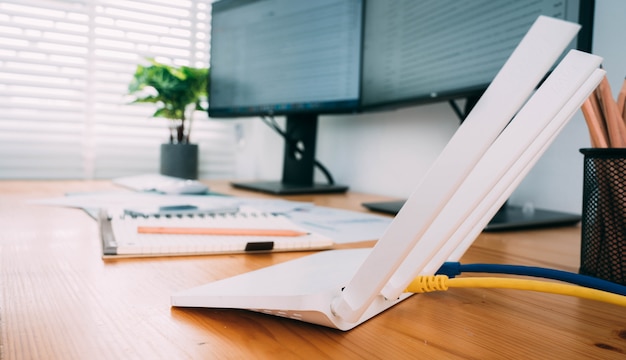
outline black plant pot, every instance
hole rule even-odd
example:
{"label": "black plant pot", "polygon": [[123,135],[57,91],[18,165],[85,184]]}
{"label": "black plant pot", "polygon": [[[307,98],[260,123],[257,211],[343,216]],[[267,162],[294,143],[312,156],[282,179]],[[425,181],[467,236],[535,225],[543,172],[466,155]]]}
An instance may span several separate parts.
{"label": "black plant pot", "polygon": [[177,177],[187,179],[198,179],[198,144],[182,144],[166,143],[161,145],[160,164],[160,173],[163,175]]}

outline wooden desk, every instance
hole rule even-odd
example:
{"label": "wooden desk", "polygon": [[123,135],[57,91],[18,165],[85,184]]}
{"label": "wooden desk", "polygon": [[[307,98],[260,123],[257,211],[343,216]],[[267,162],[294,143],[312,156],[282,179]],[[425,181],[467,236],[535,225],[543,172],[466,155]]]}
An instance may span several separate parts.
{"label": "wooden desk", "polygon": [[[169,296],[173,292],[294,258],[305,253],[203,256],[102,261],[97,224],[81,210],[27,205],[24,200],[60,195],[66,192],[114,189],[110,182],[21,182],[5,181],[0,184],[0,359],[122,359],[295,358],[476,359],[514,358],[533,359],[622,359],[626,357],[626,308],[571,297],[510,290],[455,289],[446,292],[414,296],[353,330],[345,332],[247,311],[170,308]],[[580,228],[569,227],[549,230],[482,234],[463,261],[527,264],[577,271]],[[379,197],[351,193],[336,195],[301,196],[297,199],[361,211],[360,202],[383,200]],[[232,190],[224,183],[215,183],[214,189],[249,196],[262,195]]]}

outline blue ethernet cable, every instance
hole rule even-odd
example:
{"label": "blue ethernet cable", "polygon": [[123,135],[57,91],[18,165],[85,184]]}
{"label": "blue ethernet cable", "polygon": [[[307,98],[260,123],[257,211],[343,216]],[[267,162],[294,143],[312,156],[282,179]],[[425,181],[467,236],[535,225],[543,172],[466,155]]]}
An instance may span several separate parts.
{"label": "blue ethernet cable", "polygon": [[447,275],[450,279],[462,273],[490,273],[505,274],[527,276],[556,280],[625,296],[626,296],[626,286],[594,277],[570,272],[546,268],[529,266],[498,264],[483,264],[479,263],[473,264],[462,264],[459,262],[445,262],[436,273],[438,275]]}

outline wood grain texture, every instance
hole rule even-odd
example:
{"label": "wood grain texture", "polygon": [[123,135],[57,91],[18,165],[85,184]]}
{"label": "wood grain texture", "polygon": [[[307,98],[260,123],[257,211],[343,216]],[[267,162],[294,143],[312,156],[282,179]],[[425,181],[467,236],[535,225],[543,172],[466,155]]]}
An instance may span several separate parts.
{"label": "wood grain texture", "polygon": [[[626,357],[626,309],[601,303],[556,295],[510,290],[464,289],[414,296],[349,332],[343,332],[308,324],[241,310],[170,308],[169,296],[173,292],[301,256],[307,253],[287,253],[248,255],[230,255],[102,260],[97,225],[87,214],[77,209],[27,205],[25,200],[58,195],[73,191],[111,190],[116,188],[107,181],[2,181],[0,188],[0,359],[265,359],[333,358],[348,359],[378,358],[471,359],[555,358],[572,359],[622,359]],[[565,227],[556,229],[482,234],[462,261],[537,265],[577,272],[580,241],[580,227]],[[387,199],[363,194],[344,194],[289,197],[294,200],[313,201],[319,205],[361,210],[360,202]],[[265,196],[248,192],[231,190],[226,182],[211,182],[213,190],[248,196]]]}

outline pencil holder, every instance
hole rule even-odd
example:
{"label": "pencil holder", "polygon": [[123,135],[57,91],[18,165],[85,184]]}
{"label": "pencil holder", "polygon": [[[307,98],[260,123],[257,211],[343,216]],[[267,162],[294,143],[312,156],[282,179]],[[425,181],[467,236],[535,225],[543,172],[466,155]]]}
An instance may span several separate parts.
{"label": "pencil holder", "polygon": [[580,150],[584,157],[583,202],[582,215],[582,227],[580,273],[626,285],[626,149],[620,148],[604,149],[595,148]]}

